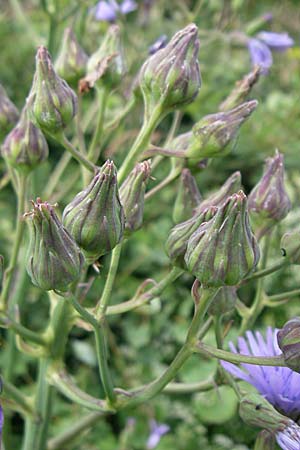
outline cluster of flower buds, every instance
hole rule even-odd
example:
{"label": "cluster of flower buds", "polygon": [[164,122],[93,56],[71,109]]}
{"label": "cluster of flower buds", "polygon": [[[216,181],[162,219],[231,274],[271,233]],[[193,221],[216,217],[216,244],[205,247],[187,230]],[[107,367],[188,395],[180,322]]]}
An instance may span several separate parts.
{"label": "cluster of flower buds", "polygon": [[162,106],[165,112],[175,109],[192,102],[197,95],[201,86],[201,82],[198,58],[199,47],[198,30],[195,24],[190,24],[185,28],[176,33],[167,45],[148,58],[140,70],[139,83],[144,99],[146,111],[150,114],[154,107],[158,105]]}
{"label": "cluster of flower buds", "polygon": [[82,250],[88,263],[93,263],[101,256],[109,252],[119,243],[123,236],[125,222],[123,208],[120,201],[118,191],[116,170],[113,162],[108,160],[86,188],[75,197],[66,207],[63,214],[63,224],[74,238],[77,243]]}
{"label": "cluster of flower buds", "polygon": [[243,79],[237,82],[235,87],[229,95],[220,105],[219,110],[222,111],[228,111],[238,106],[246,100],[253,87],[259,80],[260,74],[259,66],[255,66],[251,72],[246,75]]}
{"label": "cluster of flower buds", "polygon": [[287,322],[282,329],[278,331],[277,338],[278,344],[283,354],[284,359],[287,366],[294,371],[300,373],[300,317],[295,317]]}
{"label": "cluster of flower buds", "polygon": [[2,140],[11,129],[15,125],[19,118],[19,113],[17,109],[7,95],[5,90],[0,84],[0,140]]}
{"label": "cluster of flower buds", "polygon": [[173,211],[173,220],[176,224],[184,221],[190,218],[193,214],[195,209],[200,203],[202,199],[195,179],[188,168],[184,168],[181,173],[177,195]]}
{"label": "cluster of flower buds", "polygon": [[249,196],[249,211],[252,224],[256,235],[258,239],[265,235],[273,226],[286,217],[291,208],[291,203],[285,189],[284,182],[284,172],[283,155],[276,150],[274,157],[267,159],[263,175],[261,179],[251,192]]}

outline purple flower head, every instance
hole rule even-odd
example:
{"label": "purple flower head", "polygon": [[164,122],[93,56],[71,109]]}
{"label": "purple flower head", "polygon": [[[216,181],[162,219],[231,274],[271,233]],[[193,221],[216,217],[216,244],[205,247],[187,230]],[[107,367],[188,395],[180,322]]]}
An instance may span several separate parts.
{"label": "purple flower head", "polygon": [[150,422],[150,434],[147,441],[146,446],[147,450],[149,450],[153,449],[157,446],[159,442],[162,437],[163,436],[170,431],[170,427],[166,424],[156,422],[153,418]]}
{"label": "purple flower head", "polygon": [[149,47],[148,52],[151,55],[155,53],[159,50],[163,48],[167,45],[168,39],[166,35],[162,35]]}
{"label": "purple flower head", "polygon": [[[231,363],[222,361],[223,367],[234,376],[247,382],[253,385],[263,397],[267,400],[281,413],[296,421],[299,417],[300,411],[300,374],[297,373],[286,367],[257,366],[243,363],[240,368]],[[265,340],[260,332],[255,332],[255,334],[250,331],[246,331],[246,337],[239,337],[237,349],[231,341],[229,344],[231,351],[235,353],[240,353],[245,355],[264,356],[277,356],[282,354],[277,342],[277,334],[279,330],[268,327],[266,333]],[[281,432],[276,432],[276,440],[283,450],[300,450],[300,427],[291,420],[290,425]]]}
{"label": "purple flower head", "polygon": [[94,9],[94,16],[96,20],[110,22],[114,22],[117,18],[117,14],[125,15],[133,11],[137,8],[137,3],[133,0],[123,0],[119,5],[116,0],[102,0],[97,3]]}
{"label": "purple flower head", "polygon": [[258,39],[264,43],[270,48],[273,50],[280,51],[285,51],[290,48],[294,45],[294,40],[287,34],[289,33],[279,33],[263,31],[256,35],[257,39]]}

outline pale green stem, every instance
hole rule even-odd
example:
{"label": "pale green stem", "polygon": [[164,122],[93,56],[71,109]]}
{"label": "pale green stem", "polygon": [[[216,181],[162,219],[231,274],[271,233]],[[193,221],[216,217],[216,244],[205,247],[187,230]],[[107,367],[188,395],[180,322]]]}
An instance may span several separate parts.
{"label": "pale green stem", "polygon": [[268,302],[274,302],[274,303],[281,300],[285,300],[290,298],[295,297],[300,295],[300,289],[297,289],[285,292],[284,292],[280,294],[272,295],[267,297]]}
{"label": "pale green stem", "polygon": [[66,137],[63,133],[59,133],[61,134],[56,134],[51,136],[58,141],[76,160],[88,170],[93,173],[97,170],[97,166],[96,166],[91,162],[73,146],[73,145]]}
{"label": "pale green stem", "polygon": [[176,171],[175,171],[172,169],[167,177],[149,191],[145,194],[145,199],[147,200],[150,198],[178,177],[179,173]]}
{"label": "pale green stem", "polygon": [[57,186],[58,182],[70,161],[72,157],[72,156],[69,152],[65,152],[67,153],[64,153],[55,167],[49,178],[48,182],[46,186],[43,194],[43,198],[49,199]]}
{"label": "pale green stem", "polygon": [[186,394],[198,392],[202,392],[210,390],[216,387],[216,383],[213,379],[209,379],[209,380],[191,383],[169,383],[163,390],[164,393],[175,394]]}
{"label": "pale green stem", "polygon": [[24,414],[33,415],[34,411],[31,403],[29,399],[18,389],[15,386],[3,379],[2,381],[3,391],[3,397],[7,396],[9,399],[13,400],[16,404],[20,406],[21,410],[24,411]]}
{"label": "pale green stem", "polygon": [[88,150],[88,159],[94,163],[97,163],[100,155],[101,149],[101,139],[103,131],[104,123],[105,113],[109,91],[104,87],[97,90],[98,110],[98,114],[97,118],[96,127],[90,146]]}
{"label": "pale green stem", "polygon": [[111,120],[104,125],[104,134],[118,126],[118,125],[123,118],[128,114],[135,105],[136,103],[136,98],[133,96],[128,102],[126,106],[122,109],[120,113],[118,114]]}
{"label": "pale green stem", "polygon": [[43,346],[47,345],[47,342],[45,338],[39,334],[34,332],[20,324],[10,317],[10,316],[7,315],[3,317],[0,317],[0,326],[7,327],[15,332],[15,333],[20,335],[21,337],[37,344]]}
{"label": "pale green stem", "polygon": [[277,263],[273,265],[268,268],[262,269],[250,275],[243,280],[241,284],[245,284],[246,282],[251,281],[255,279],[264,277],[277,271],[284,268],[285,267],[290,264],[289,258],[285,258],[284,260]]}

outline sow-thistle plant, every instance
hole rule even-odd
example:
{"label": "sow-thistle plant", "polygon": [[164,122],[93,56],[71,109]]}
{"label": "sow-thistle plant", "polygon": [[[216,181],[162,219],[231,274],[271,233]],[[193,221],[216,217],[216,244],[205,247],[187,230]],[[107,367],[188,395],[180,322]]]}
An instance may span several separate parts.
{"label": "sow-thistle plant", "polygon": [[[287,230],[282,222],[292,207],[284,180],[283,153],[268,159],[262,179],[254,186],[238,171],[231,153],[240,150],[237,140],[247,120],[254,124],[258,100],[248,98],[262,71],[257,67],[236,85],[219,107],[211,107],[210,114],[203,115],[200,108],[190,115],[201,87],[198,27],[192,22],[171,36],[161,38],[146,60],[132,63],[134,49],[123,42],[125,24],[99,25],[103,35],[89,44],[76,29],[66,28],[57,53],[53,32],[60,19],[47,9],[51,22],[49,41],[52,55],[41,41],[36,53],[36,66],[31,89],[19,116],[18,110],[0,86],[0,130],[2,163],[6,170],[0,188],[10,183],[17,197],[16,231],[8,241],[12,246],[9,256],[5,246],[0,261],[0,318],[8,359],[3,371],[3,392],[0,397],[0,432],[3,425],[3,408],[5,416],[3,439],[7,450],[14,445],[11,410],[18,413],[24,422],[23,450],[70,449],[82,433],[107,419],[102,416],[118,415],[117,429],[125,418],[126,425],[117,447],[130,448],[129,435],[134,432],[140,405],[146,412],[150,400],[162,394],[208,392],[230,386],[239,403],[239,415],[247,425],[261,428],[254,449],[273,449],[276,441],[283,450],[300,450],[299,401],[300,318],[292,318],[279,330],[268,327],[266,337],[252,329],[264,308],[299,294],[299,290],[267,295],[263,283],[264,277],[290,264],[300,264],[300,230]],[[124,314],[133,315],[137,308],[143,319],[160,310],[162,317],[166,307],[159,299],[166,288],[170,310],[182,285],[191,289],[190,304],[195,311],[177,352],[170,349],[165,362],[156,361],[157,352],[151,350],[156,370],[155,377],[150,369],[146,381],[137,376],[141,371],[123,374],[131,357],[121,333]],[[100,1],[93,10],[86,7],[79,30],[86,30],[84,20],[115,22],[123,15],[140,8],[137,2]],[[182,383],[179,371],[192,355],[221,361],[216,372],[201,383]],[[174,434],[173,424],[154,416],[154,407],[147,418],[151,432],[141,445],[150,449]],[[92,359],[84,384],[70,358],[76,334],[75,327],[94,338],[93,347],[80,352],[80,368]],[[161,280],[154,280],[152,272],[144,276],[150,265],[139,260],[138,243],[149,232],[151,236],[142,243],[152,252],[161,244],[164,257],[153,257],[153,264],[160,263]],[[232,162],[225,175],[208,181],[207,173],[221,159]],[[68,410],[70,426],[57,433],[54,418],[65,400],[64,412]],[[140,120],[129,137],[134,142],[123,140],[123,119],[134,120],[134,107]],[[23,352],[30,361],[30,375],[23,377],[13,370]],[[276,234],[278,262],[267,262],[272,230]],[[240,323],[241,329],[237,347],[231,342],[227,351],[224,340],[231,327],[235,333]],[[277,37],[259,33],[254,40],[273,48]],[[169,211],[154,240],[149,229],[156,224],[154,217],[164,216]],[[136,287],[128,275],[137,266],[143,275],[140,286]],[[36,332],[32,324],[39,325],[39,308],[49,308]],[[173,176],[164,178],[164,166],[170,162]],[[129,91],[135,78],[140,97]],[[257,392],[240,385],[240,379],[255,387]],[[84,409],[88,412],[77,421],[73,413],[81,415]],[[125,300],[124,296],[133,289],[132,298]],[[36,316],[34,323],[24,314],[25,308],[30,317]],[[285,48],[293,44],[286,35]],[[128,340],[137,331],[132,325]],[[168,137],[163,142],[163,133],[167,127]],[[169,128],[169,119],[172,114],[174,124]],[[249,49],[253,53],[253,41],[249,41]],[[160,348],[166,347],[162,336]],[[179,127],[182,116],[187,120]],[[148,364],[143,357],[139,364]],[[90,49],[90,56],[82,49]]]}

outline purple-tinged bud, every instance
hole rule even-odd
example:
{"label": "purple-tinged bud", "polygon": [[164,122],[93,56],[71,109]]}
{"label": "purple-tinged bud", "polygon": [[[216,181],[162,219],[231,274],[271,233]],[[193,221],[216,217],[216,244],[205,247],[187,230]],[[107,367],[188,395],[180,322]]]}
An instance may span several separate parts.
{"label": "purple-tinged bud", "polygon": [[27,174],[38,166],[48,158],[48,144],[41,130],[34,125],[31,121],[27,107],[26,105],[22,112],[19,122],[8,135],[5,140],[2,147],[2,154],[7,163],[20,172]]}
{"label": "purple-tinged bud", "polygon": [[11,129],[15,125],[19,118],[19,113],[17,109],[7,95],[5,90],[0,84],[0,140],[2,140]]}
{"label": "purple-tinged bud", "polygon": [[69,124],[77,112],[77,99],[76,95],[66,82],[56,74],[49,54],[46,48],[42,46],[38,48],[36,59],[36,70],[29,100],[33,117],[36,125],[40,127],[43,131],[53,134],[59,132]]}
{"label": "purple-tinged bud", "polygon": [[175,223],[179,223],[189,219],[193,214],[196,207],[200,204],[201,200],[201,196],[195,179],[188,168],[184,168],[181,173],[177,195],[173,211],[173,220]]}
{"label": "purple-tinged bud", "polygon": [[120,197],[121,203],[124,209],[125,219],[125,232],[128,234],[139,229],[142,225],[143,221],[144,203],[144,198],[146,186],[151,174],[151,167],[149,161],[145,161],[141,163],[138,163],[130,173],[120,188]]}
{"label": "purple-tinged bud", "polygon": [[220,207],[225,203],[230,196],[242,189],[241,182],[241,174],[238,170],[232,174],[220,188],[214,193],[210,195],[207,199],[203,200],[200,204],[196,209],[195,212],[199,212],[211,206],[215,206]]}
{"label": "purple-tinged bud", "polygon": [[284,416],[277,411],[275,409],[269,402],[260,395],[255,393],[250,393],[241,398],[239,409],[239,414],[242,419],[246,424],[262,428],[267,430],[271,432],[274,431],[274,432],[283,431],[289,424],[293,422],[292,420]]}
{"label": "purple-tinged bud", "polygon": [[198,61],[199,43],[198,34],[198,30],[195,24],[191,24],[186,27],[175,34],[166,47],[158,51],[153,55],[149,57],[141,68],[139,80],[145,103],[146,111],[150,114],[154,107],[159,104],[163,107],[165,111],[172,110],[192,102],[197,95],[201,85],[200,71]]}
{"label": "purple-tinged bud", "polygon": [[74,33],[71,28],[65,28],[62,44],[57,59],[55,63],[55,67],[57,74],[65,80],[71,85],[75,86],[78,82],[80,78],[84,76],[86,69],[88,59],[87,55],[78,42]]}
{"label": "purple-tinged bud", "polygon": [[215,216],[208,222],[201,225],[189,239],[187,249],[185,256],[185,262],[188,269],[201,283],[205,287],[235,286],[246,276],[251,272],[258,262],[259,256],[259,249],[255,238],[250,227],[247,206],[247,198],[242,190],[228,198],[225,204],[219,208]]}
{"label": "purple-tinged bud", "polygon": [[119,86],[127,70],[126,67],[125,60],[121,38],[121,33],[119,25],[111,25],[108,30],[106,35],[99,49],[93,54],[90,57],[87,64],[87,76],[80,81],[81,90],[93,88],[96,83],[105,86],[110,89],[113,89]]}
{"label": "purple-tinged bud", "polygon": [[232,313],[234,311],[236,302],[238,298],[236,288],[232,286],[224,286],[219,289],[216,294],[210,306],[209,305],[208,313],[213,316],[219,316]]}
{"label": "purple-tinged bud", "polygon": [[296,372],[300,373],[300,317],[296,317],[286,322],[282,329],[278,330],[277,339],[279,347],[282,351],[285,363],[289,368]]}
{"label": "purple-tinged bud", "polygon": [[251,72],[246,75],[243,79],[237,82],[234,88],[227,98],[222,102],[219,108],[220,111],[228,111],[236,107],[246,101],[247,97],[251,91],[253,86],[258,82],[260,75],[260,71],[259,66],[255,66]]}
{"label": "purple-tinged bud", "polygon": [[173,265],[186,269],[186,265],[184,261],[184,256],[186,252],[189,239],[198,228],[203,224],[210,220],[217,212],[217,208],[213,207],[210,207],[202,211],[183,223],[180,223],[171,229],[169,236],[166,243],[166,251]]}
{"label": "purple-tinged bud", "polygon": [[116,169],[113,162],[108,160],[86,188],[75,197],[66,207],[63,214],[63,223],[83,251],[88,263],[93,263],[101,256],[109,252],[119,243],[123,236],[124,226],[124,212],[119,198]]}
{"label": "purple-tinged bud", "polygon": [[83,263],[83,257],[76,243],[72,237],[64,227],[58,218],[52,205],[47,202],[43,202],[39,199],[33,203],[33,209],[24,215],[28,222],[30,229],[30,243],[27,261],[27,271],[34,285],[39,287],[44,290],[52,290],[64,292],[68,290],[70,284],[77,281],[80,275]]}
{"label": "purple-tinged bud", "polygon": [[269,231],[269,229],[286,217],[291,208],[291,203],[285,189],[284,182],[284,168],[283,155],[276,150],[275,156],[266,160],[263,176],[258,183],[253,189],[249,195],[249,211],[251,220],[256,236],[259,239]]}
{"label": "purple-tinged bud", "polygon": [[256,439],[254,450],[275,450],[275,442],[276,444],[274,432],[273,434],[272,432],[266,430],[262,430],[258,435]]}

